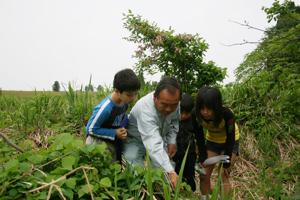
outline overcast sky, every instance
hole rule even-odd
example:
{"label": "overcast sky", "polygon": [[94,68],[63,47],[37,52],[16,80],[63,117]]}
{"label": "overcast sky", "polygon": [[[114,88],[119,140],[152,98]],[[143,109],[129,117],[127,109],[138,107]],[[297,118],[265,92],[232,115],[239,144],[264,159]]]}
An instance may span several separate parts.
{"label": "overcast sky", "polygon": [[[275,22],[268,24],[265,12],[261,10],[262,6],[271,7],[273,0],[191,0],[180,1],[154,0],[149,1],[137,0],[113,0],[109,1],[99,0],[45,0],[41,1],[35,0],[10,1],[6,0],[0,0],[0,89],[5,90],[52,90],[52,86],[56,80],[61,84],[66,84],[70,82],[78,88],[87,85],[91,75],[93,85],[111,85],[115,72],[125,68],[131,68],[137,60],[131,58],[138,45],[127,41],[121,38],[131,35],[129,31],[123,27],[122,13],[128,14],[128,9],[131,9],[133,14],[138,14],[150,22],[156,22],[159,28],[166,30],[171,26],[175,33],[199,34],[209,44],[209,48],[204,58],[206,63],[212,59],[219,67],[227,68],[228,76],[223,83],[235,81],[233,71],[243,60],[245,54],[250,52],[257,46],[248,44],[228,47],[223,45],[242,43],[244,39],[250,42],[259,41],[264,33],[245,27],[231,21],[242,23],[246,21],[252,26],[262,29],[272,26]],[[158,81],[161,75],[146,76],[147,80]],[[296,5],[300,5],[300,0],[295,0]]]}

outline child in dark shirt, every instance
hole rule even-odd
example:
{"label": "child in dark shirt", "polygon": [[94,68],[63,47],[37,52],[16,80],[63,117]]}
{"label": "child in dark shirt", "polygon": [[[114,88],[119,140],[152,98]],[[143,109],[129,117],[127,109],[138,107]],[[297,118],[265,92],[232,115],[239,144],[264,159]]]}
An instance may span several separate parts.
{"label": "child in dark shirt", "polygon": [[176,154],[173,158],[173,160],[176,164],[175,169],[176,173],[179,174],[183,159],[187,150],[189,144],[189,148],[183,173],[183,181],[187,181],[187,184],[191,186],[192,191],[196,191],[195,176],[195,166],[197,155],[195,151],[195,139],[193,126],[191,117],[190,116],[191,112],[194,107],[194,99],[189,95],[183,94],[180,104],[181,120],[179,123],[179,131],[177,134],[176,143],[177,141],[177,150]]}

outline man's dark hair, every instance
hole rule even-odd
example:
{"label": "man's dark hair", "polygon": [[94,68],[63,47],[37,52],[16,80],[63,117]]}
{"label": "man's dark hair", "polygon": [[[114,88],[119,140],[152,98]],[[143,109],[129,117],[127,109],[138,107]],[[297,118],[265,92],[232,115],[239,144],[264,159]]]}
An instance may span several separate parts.
{"label": "man's dark hair", "polygon": [[187,113],[191,113],[191,112],[194,107],[194,103],[195,105],[193,97],[191,97],[191,96],[187,94],[183,94],[181,100],[180,106],[180,110],[181,112],[183,111]]}
{"label": "man's dark hair", "polygon": [[177,89],[179,91],[180,95],[180,100],[182,96],[182,91],[181,86],[178,82],[176,78],[168,76],[165,77],[163,77],[157,85],[155,91],[155,92],[157,99],[159,99],[159,95],[162,90],[167,89],[167,90],[170,94],[175,95]]}
{"label": "man's dark hair", "polygon": [[139,79],[132,69],[123,69],[115,74],[113,84],[113,88],[115,88],[121,93],[123,93],[125,91],[136,91],[140,89],[141,88],[141,84]]}
{"label": "man's dark hair", "polygon": [[211,110],[212,110],[214,114],[214,118],[213,122],[215,127],[218,127],[221,122],[223,118],[223,114],[224,110],[223,105],[222,95],[219,89],[215,87],[208,86],[204,86],[198,91],[196,99],[196,115],[199,123],[202,122],[202,118],[200,113],[200,109],[206,107]]}

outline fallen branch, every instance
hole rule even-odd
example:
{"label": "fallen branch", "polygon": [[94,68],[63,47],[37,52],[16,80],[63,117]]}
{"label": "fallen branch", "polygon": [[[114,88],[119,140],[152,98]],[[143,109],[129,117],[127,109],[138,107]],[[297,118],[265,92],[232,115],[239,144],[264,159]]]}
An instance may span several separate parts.
{"label": "fallen branch", "polygon": [[43,186],[27,191],[22,191],[20,192],[25,194],[41,190],[42,189],[46,188],[50,186],[49,192],[47,198],[48,199],[50,199],[52,188],[55,187],[58,191],[64,200],[65,198],[59,186],[58,186],[54,184],[62,180],[66,179],[67,176],[74,173],[75,172],[79,170],[83,170],[84,173],[90,190],[92,200],[94,200],[93,194],[91,189],[89,181],[85,171],[85,169],[95,169],[92,167],[86,167],[82,166],[72,170],[73,171],[67,173],[61,177],[55,180],[53,180],[49,183],[42,183],[40,182],[38,183],[43,185]]}
{"label": "fallen branch", "polygon": [[0,136],[10,145],[19,151],[23,153],[24,151],[24,150],[20,148],[9,139],[2,133],[0,131]]}

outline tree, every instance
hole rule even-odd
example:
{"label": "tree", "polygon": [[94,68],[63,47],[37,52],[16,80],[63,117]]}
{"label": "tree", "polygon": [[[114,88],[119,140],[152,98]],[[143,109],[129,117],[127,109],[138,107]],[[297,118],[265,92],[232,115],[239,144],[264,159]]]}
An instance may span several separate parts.
{"label": "tree", "polygon": [[235,75],[237,76],[237,80],[243,81],[243,85],[249,83],[251,90],[255,91],[258,95],[256,102],[272,110],[268,113],[275,113],[280,116],[284,116],[285,123],[298,123],[296,119],[300,119],[300,98],[299,100],[300,87],[300,7],[289,1],[279,4],[279,1],[275,1],[271,8],[262,8],[267,14],[269,21],[273,20],[277,21],[276,25],[266,30],[261,42],[254,51],[246,55],[244,60],[240,66],[235,71]]}
{"label": "tree", "polygon": [[184,92],[191,94],[196,92],[197,89],[205,85],[212,85],[217,83],[217,81],[222,81],[226,75],[226,68],[217,67],[213,61],[209,61],[208,63],[203,62],[203,57],[208,48],[208,44],[197,34],[193,35],[184,33],[175,35],[173,30],[170,27],[168,31],[162,30],[154,23],[150,24],[147,20],[142,19],[140,15],[134,16],[130,10],[128,15],[123,13],[125,22],[124,23],[124,28],[128,29],[132,34],[128,37],[124,37],[125,40],[140,44],[132,57],[137,58],[138,60],[134,67],[138,74],[146,72],[150,74],[153,74],[159,71],[164,73],[165,76],[172,76],[176,78],[182,86]]}
{"label": "tree", "polygon": [[275,1],[271,8],[262,8],[268,15],[269,22],[273,20],[277,21],[276,25],[266,30],[261,42],[254,51],[246,55],[243,62],[235,71],[235,75],[237,76],[237,80],[248,79],[255,74],[259,75],[277,82],[292,84],[300,74],[300,68],[299,64],[300,60],[300,6],[295,6],[294,2],[286,1],[282,4],[279,4],[279,1]]}
{"label": "tree", "polygon": [[97,90],[101,92],[105,90],[104,89],[103,86],[99,85],[98,84]]}
{"label": "tree", "polygon": [[52,87],[52,90],[55,92],[59,92],[60,90],[60,85],[58,81],[55,81]]}
{"label": "tree", "polygon": [[85,91],[89,90],[90,91],[94,91],[94,89],[92,85],[89,85],[85,87]]}

